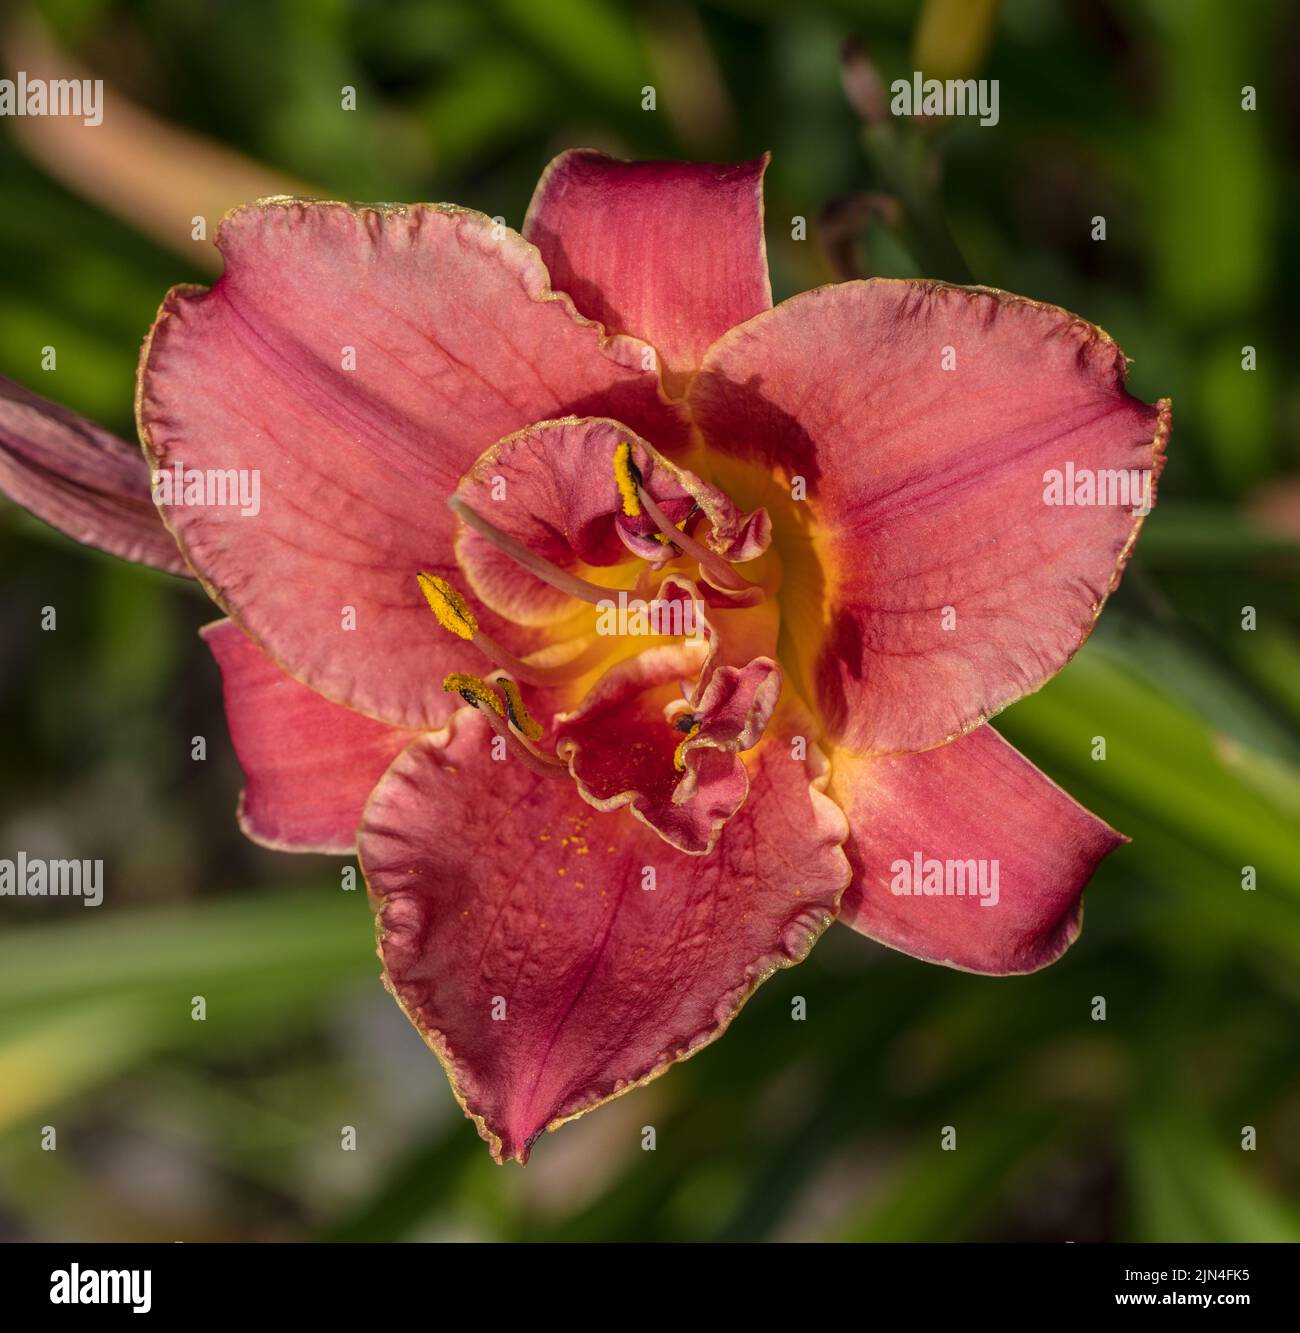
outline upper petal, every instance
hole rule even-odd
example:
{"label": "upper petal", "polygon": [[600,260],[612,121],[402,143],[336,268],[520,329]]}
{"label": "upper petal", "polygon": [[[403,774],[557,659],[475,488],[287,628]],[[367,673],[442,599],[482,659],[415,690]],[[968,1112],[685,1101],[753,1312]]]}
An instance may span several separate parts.
{"label": "upper petal", "polygon": [[[663,456],[621,422],[594,418],[537,422],[493,444],[474,463],[457,486],[456,497],[512,539],[566,572],[586,573],[620,563],[637,571],[648,557],[662,562],[671,552],[648,536],[657,530],[646,516],[631,520],[622,512],[614,462],[616,450],[626,444],[645,489],[675,522],[699,514],[703,544],[729,558],[754,558],[765,549],[771,529],[766,513],[742,514],[723,493]],[[461,526],[455,541],[457,558],[478,598],[498,613],[520,624],[543,625],[569,618],[575,609],[569,596],[524,572],[511,556],[468,526]],[[641,544],[628,534],[647,533]]]}
{"label": "upper petal", "polygon": [[998,292],[928,283],[879,280],[847,283],[807,293],[731,332],[710,350],[688,398],[710,447],[757,464],[789,494],[796,477],[806,484],[807,502],[773,506],[774,542],[785,561],[784,613],[794,667],[832,734],[853,750],[876,753],[921,750],[961,733],[1051,677],[1084,641],[1118,578],[1143,520],[1126,505],[1061,506],[1045,504],[1046,476],[1055,469],[1149,478],[1152,497],[1169,429],[1169,405],[1146,406],[1124,391],[1124,355],[1104,333],[1063,311]]}
{"label": "upper petal", "polygon": [[854,878],[844,897],[840,919],[871,938],[919,958],[974,972],[1001,974],[1031,972],[1056,960],[1077,937],[1082,921],[1082,892],[1100,860],[1126,840],[1055,785],[987,724],[946,745],[925,752],[873,758],[833,751],[831,792],[848,818],[851,833],[845,845]]}
{"label": "upper petal", "polygon": [[241,829],[255,842],[285,851],[349,854],[355,849],[357,830],[367,798],[396,755],[420,733],[392,727],[330,702],[287,675],[228,619],[209,624],[200,631],[221,669],[227,723],[247,784],[240,798],[238,816]]}
{"label": "upper petal", "polygon": [[682,420],[664,401],[635,339],[609,338],[552,291],[536,250],[480,214],[448,206],[364,207],[282,200],[249,206],[227,217],[218,236],[227,269],[212,291],[180,287],[168,295],[142,358],[137,410],[143,439],[159,467],[246,469],[260,478],[260,512],[210,505],[169,505],[165,517],[211,594],[286,670],[328,698],[403,727],[437,726],[451,711],[438,682],[447,671],[476,669],[473,649],[436,633],[414,576],[421,570],[454,575],[451,517],[445,503],[460,475],[490,443],[534,420],[575,412],[614,413],[651,438],[681,442]]}
{"label": "upper petal", "polygon": [[189,577],[189,568],[151,499],[149,466],[138,446],[117,437],[99,425],[0,376],[0,491],[64,534],[80,542],[139,563]]}
{"label": "upper petal", "polygon": [[367,811],[358,850],[377,908],[386,982],[447,1069],[454,1092],[499,1157],[524,1159],[541,1132],[657,1075],[720,1035],[751,992],[777,968],[799,961],[833,916],[848,872],[841,850],[844,818],[822,792],[826,765],[815,750],[807,763],[792,759],[788,729],[753,758],[750,801],[707,858],[682,856],[625,813],[602,814],[580,801],[568,780],[538,777],[518,763],[488,758],[491,733],[477,714],[457,715],[448,747],[419,742],[404,753],[381,782]]}
{"label": "upper petal", "polygon": [[731,327],[772,306],[763,227],[762,178],[768,157],[732,166],[679,162],[623,162],[588,149],[563,152],[550,163],[537,184],[524,224],[524,235],[541,249],[556,288],[568,293],[582,312],[615,332],[632,333],[652,343],[660,352],[666,386],[678,393],[710,344]]}

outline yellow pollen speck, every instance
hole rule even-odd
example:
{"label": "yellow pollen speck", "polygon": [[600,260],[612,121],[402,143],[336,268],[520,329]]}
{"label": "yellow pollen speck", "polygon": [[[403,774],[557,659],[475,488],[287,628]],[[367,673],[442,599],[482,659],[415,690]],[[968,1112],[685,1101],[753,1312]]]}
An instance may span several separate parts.
{"label": "yellow pollen speck", "polygon": [[444,690],[458,693],[468,703],[477,708],[486,706],[503,719],[507,716],[505,704],[499,694],[482,678],[466,673],[451,673],[444,679],[443,686]]}
{"label": "yellow pollen speck", "polygon": [[675,769],[680,772],[685,772],[685,748],[687,744],[701,729],[701,724],[696,721],[691,727],[676,748],[673,760]]}
{"label": "yellow pollen speck", "polygon": [[505,695],[508,719],[529,741],[536,741],[543,735],[543,729],[530,714],[523,702],[519,687],[513,679],[503,677],[494,682]]}
{"label": "yellow pollen speck", "polygon": [[616,484],[622,500],[623,514],[631,519],[641,515],[641,506],[637,491],[639,479],[631,455],[631,444],[624,440],[616,448],[613,460],[613,467]]}
{"label": "yellow pollen speck", "polygon": [[566,867],[557,867],[557,875],[562,876],[566,874]]}
{"label": "yellow pollen speck", "polygon": [[471,642],[479,630],[477,621],[464,598],[451,584],[441,577],[422,572],[417,576],[420,587],[431,609],[443,627],[459,637]]}

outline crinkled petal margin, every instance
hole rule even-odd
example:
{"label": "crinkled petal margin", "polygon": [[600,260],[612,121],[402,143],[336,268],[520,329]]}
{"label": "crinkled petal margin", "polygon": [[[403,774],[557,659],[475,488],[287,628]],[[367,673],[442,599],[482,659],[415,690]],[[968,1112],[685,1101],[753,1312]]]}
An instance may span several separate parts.
{"label": "crinkled petal margin", "polygon": [[[825,792],[827,763],[811,742],[807,762],[792,759],[792,737],[808,731],[790,709],[752,759],[751,799],[708,859],[681,857],[623,815],[599,815],[581,802],[567,781],[536,777],[520,764],[487,759],[490,730],[468,710],[454,718],[449,746],[418,742],[403,753],[378,787],[363,819],[359,853],[377,915],[377,936],[385,983],[443,1065],[457,1099],[498,1160],[525,1160],[538,1136],[662,1074],[718,1037],[759,984],[779,969],[801,961],[835,915],[850,871],[840,846],[847,824]],[[645,865],[659,868],[657,888],[643,892]],[[582,841],[561,844],[560,821]],[[495,998],[505,1006],[501,1023],[489,1017]]]}

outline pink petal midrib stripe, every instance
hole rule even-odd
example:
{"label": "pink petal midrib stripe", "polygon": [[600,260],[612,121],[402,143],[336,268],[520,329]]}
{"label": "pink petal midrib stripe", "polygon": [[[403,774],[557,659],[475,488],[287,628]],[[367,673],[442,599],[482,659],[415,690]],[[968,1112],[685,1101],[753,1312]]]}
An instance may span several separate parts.
{"label": "pink petal midrib stripe", "polygon": [[[1083,418],[1083,411],[1093,405],[1087,403],[1078,411],[1081,418],[1062,425],[1046,438],[1035,434],[1042,423],[1034,422],[1021,427],[1011,436],[991,436],[968,448],[973,461],[964,468],[947,462],[939,472],[927,469],[902,478],[887,490],[870,493],[855,492],[859,498],[840,511],[853,520],[855,538],[874,527],[870,513],[884,504],[893,502],[910,515],[934,506],[953,491],[970,489],[1042,450],[1046,450],[1075,433],[1088,429],[1129,407],[1122,398]],[[1028,442],[1008,449],[1006,445],[990,458],[986,451],[993,442],[1014,440],[1016,436],[1030,436]],[[1145,442],[1135,439],[1134,447]],[[1044,423],[1056,418],[1043,418]]]}

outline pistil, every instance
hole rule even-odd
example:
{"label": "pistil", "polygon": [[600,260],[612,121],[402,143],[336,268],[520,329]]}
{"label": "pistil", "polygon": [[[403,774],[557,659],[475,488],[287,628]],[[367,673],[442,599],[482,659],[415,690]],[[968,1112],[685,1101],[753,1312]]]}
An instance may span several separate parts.
{"label": "pistil", "polygon": [[469,526],[525,569],[544,582],[576,599],[595,604],[609,598],[613,589],[593,583],[571,574],[531,551],[516,539],[498,528],[456,496],[452,496],[448,503],[455,513]]}
{"label": "pistil", "polygon": [[[703,573],[707,574],[718,589],[725,592],[749,594],[756,590],[761,594],[759,586],[745,579],[724,559],[676,527],[642,486],[638,485],[637,494],[642,507],[664,537],[685,554],[697,561]],[[764,600],[760,594],[757,601]]]}

